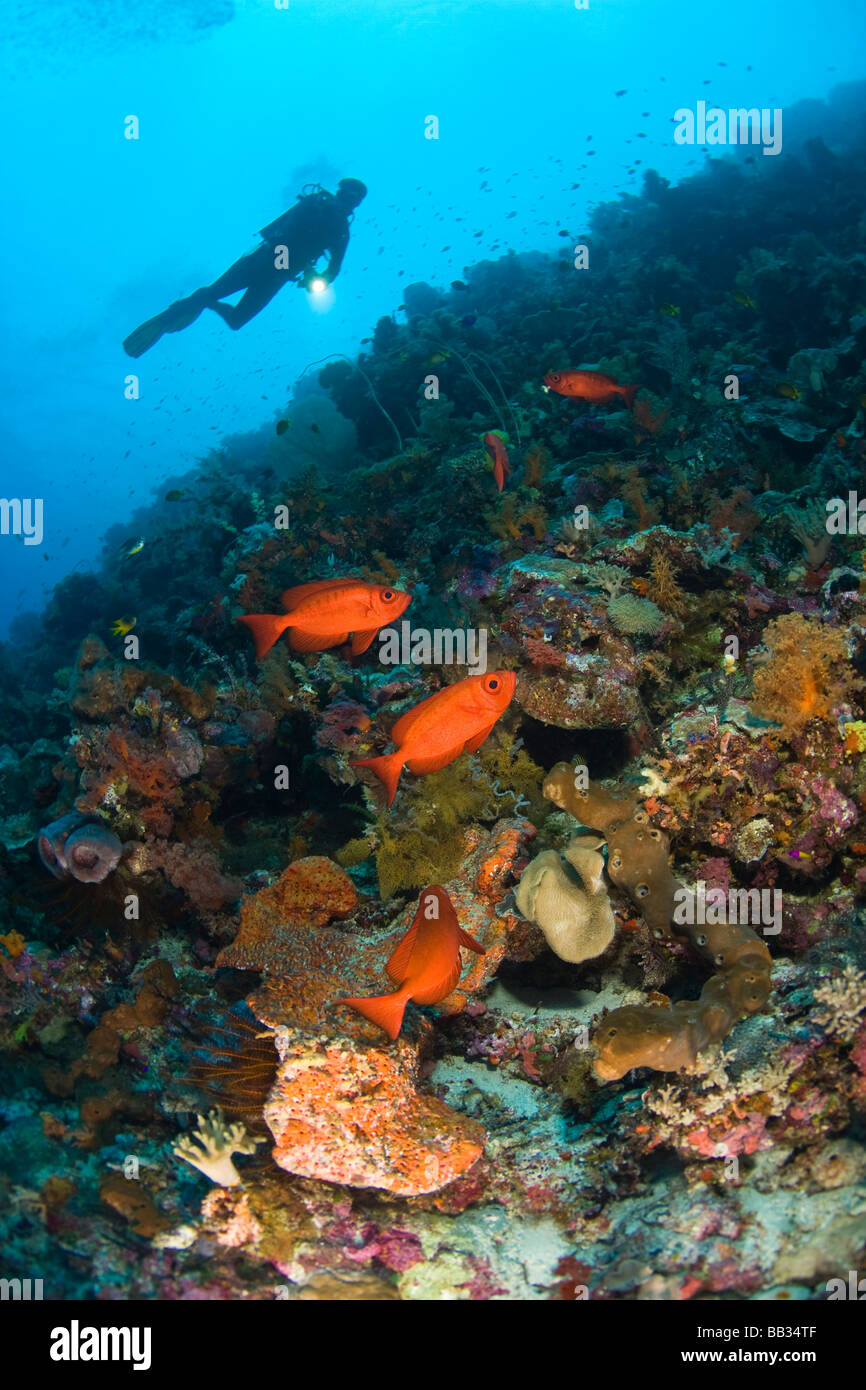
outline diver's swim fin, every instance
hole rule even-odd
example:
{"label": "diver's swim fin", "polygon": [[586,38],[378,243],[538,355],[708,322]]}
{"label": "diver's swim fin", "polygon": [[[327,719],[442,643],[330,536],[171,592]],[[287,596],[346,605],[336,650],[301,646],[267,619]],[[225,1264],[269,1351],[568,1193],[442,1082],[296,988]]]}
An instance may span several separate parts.
{"label": "diver's swim fin", "polygon": [[123,348],[130,357],[138,357],[151,348],[164,333],[180,331],[195,321],[206,306],[207,294],[203,291],[199,291],[183,299],[178,300],[161,313],[141,325],[124,340]]}
{"label": "diver's swim fin", "polygon": [[153,346],[161,337],[166,330],[165,321],[167,310],[142,324],[124,340],[123,345],[125,352],[130,356],[135,358],[139,357]]}

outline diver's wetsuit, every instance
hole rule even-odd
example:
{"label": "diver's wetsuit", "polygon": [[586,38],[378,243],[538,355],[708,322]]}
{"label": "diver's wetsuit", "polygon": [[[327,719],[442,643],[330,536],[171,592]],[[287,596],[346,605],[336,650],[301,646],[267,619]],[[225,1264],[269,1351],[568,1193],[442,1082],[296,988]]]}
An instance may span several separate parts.
{"label": "diver's wetsuit", "polygon": [[[135,330],[123,343],[128,356],[139,357],[165,333],[181,331],[195,321],[205,308],[213,308],[233,330],[242,327],[271,300],[287,281],[299,282],[311,273],[318,258],[327,253],[330,261],[320,275],[330,283],[339,273],[349,241],[349,215],[366,191],[356,180],[343,180],[336,196],[322,190],[301,197],[293,207],[260,231],[264,243],[238,260],[213,283],[174,303],[167,309]],[[242,289],[246,291],[237,305],[221,304],[220,299]],[[277,269],[278,247],[288,248],[288,267]]]}

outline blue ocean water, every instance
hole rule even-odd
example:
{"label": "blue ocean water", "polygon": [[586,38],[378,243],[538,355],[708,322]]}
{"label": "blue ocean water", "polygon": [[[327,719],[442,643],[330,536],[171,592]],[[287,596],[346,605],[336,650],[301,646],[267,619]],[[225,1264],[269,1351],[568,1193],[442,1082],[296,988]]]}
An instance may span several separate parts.
{"label": "blue ocean water", "polygon": [[[5,134],[2,329],[2,497],[42,503],[42,522],[28,536],[0,535],[0,635],[27,633],[59,578],[97,563],[107,528],[134,531],[133,513],[230,436],[257,429],[286,409],[296,379],[307,363],[334,353],[354,354],[380,316],[399,313],[403,286],[417,280],[445,287],[474,261],[515,251],[560,250],[559,231],[578,237],[596,203],[639,187],[648,166],[675,183],[701,167],[707,149],[674,141],[674,112],[700,103],[784,111],[805,98],[820,102],[835,85],[861,77],[866,18],[862,0],[772,0],[759,7],[745,0],[699,9],[669,0],[484,0],[446,3],[334,0],[145,1],[132,7],[91,1],[23,0],[11,7],[2,57],[0,116]],[[344,270],[324,305],[289,287],[238,334],[210,313],[133,364],[120,345],[135,325],[215,276],[257,241],[256,230],[289,207],[304,184],[317,181],[331,189],[342,176],[361,177],[370,191],[355,220]],[[427,138],[430,116],[438,118],[438,139]],[[139,138],[125,138],[134,115]]]}

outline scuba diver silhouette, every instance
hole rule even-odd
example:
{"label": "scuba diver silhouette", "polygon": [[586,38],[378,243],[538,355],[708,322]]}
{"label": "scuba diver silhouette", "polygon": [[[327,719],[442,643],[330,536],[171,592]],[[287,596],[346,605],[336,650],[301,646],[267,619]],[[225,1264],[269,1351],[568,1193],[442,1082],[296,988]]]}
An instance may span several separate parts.
{"label": "scuba diver silhouette", "polygon": [[[230,328],[237,330],[258,314],[287,281],[309,288],[318,279],[323,287],[334,280],[340,270],[349,241],[349,226],[352,213],[366,195],[366,186],[356,178],[341,179],[335,195],[317,186],[302,194],[292,208],[259,231],[264,243],[239,259],[218,280],[169,306],[166,310],[141,325],[126,338],[123,345],[128,356],[139,357],[157,342],[163,334],[181,331],[195,321],[206,307],[218,313]],[[220,299],[242,289],[246,291],[237,305],[219,303]],[[316,271],[315,262],[327,252],[329,263],[323,271]]]}

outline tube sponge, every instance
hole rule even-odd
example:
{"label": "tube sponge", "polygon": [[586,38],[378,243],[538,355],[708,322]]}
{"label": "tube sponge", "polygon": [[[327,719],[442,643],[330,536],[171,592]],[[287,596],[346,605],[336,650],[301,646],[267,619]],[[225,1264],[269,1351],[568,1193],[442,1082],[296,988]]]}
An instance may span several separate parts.
{"label": "tube sponge", "polygon": [[558,763],[548,775],[542,787],[545,797],[572,814],[583,824],[600,832],[608,841],[608,873],[613,882],[627,891],[657,939],[670,938],[674,898],[678,885],[669,865],[669,840],[662,832],[650,826],[645,811],[637,809],[637,796],[617,797],[600,787],[590,784],[583,790],[570,763]]}
{"label": "tube sponge", "polygon": [[[772,958],[765,943],[747,926],[737,923],[686,925],[682,930],[693,946],[718,971],[705,985],[698,1000],[680,1002],[669,1007],[627,1006],[607,1014],[592,1040],[600,1053],[592,1066],[602,1081],[617,1080],[634,1067],[647,1067],[661,1071],[675,1071],[695,1064],[699,1051],[725,1038],[738,1020],[763,1010],[770,995]],[[583,789],[570,765],[562,762],[554,767],[544,782],[544,795],[585,824],[600,831],[608,841],[608,877],[627,891],[657,939],[671,938],[675,896],[680,886],[669,865],[668,837],[650,825],[645,812],[637,808],[637,797],[621,798],[590,784]]]}
{"label": "tube sponge", "polygon": [[45,867],[57,878],[65,878],[68,874],[68,867],[65,855],[65,844],[70,834],[84,823],[84,818],[77,812],[73,811],[61,817],[40,830],[37,840],[38,853]]}
{"label": "tube sponge", "polygon": [[573,964],[596,957],[604,951],[613,939],[615,921],[603,880],[604,859],[598,851],[603,841],[601,837],[575,836],[564,852],[565,858],[577,874],[570,873],[559,854],[552,850],[544,851],[532,860],[521,877],[515,896],[518,907],[523,915],[541,928],[550,947],[562,959]]}
{"label": "tube sponge", "polygon": [[671,923],[678,884],[669,866],[669,840],[661,831],[650,826],[644,812],[636,811],[632,819],[612,829],[608,835],[608,873],[613,882],[627,891],[646,921],[656,939],[671,938]]}
{"label": "tube sponge", "polygon": [[617,797],[597,785],[590,784],[584,791],[580,786],[573,765],[561,761],[548,773],[543,785],[543,795],[561,809],[566,810],[583,824],[606,835],[608,829],[631,818],[637,805],[637,796]]}
{"label": "tube sponge", "polygon": [[87,823],[71,833],[65,842],[65,855],[69,873],[80,882],[90,883],[101,882],[116,868],[121,856],[123,847],[119,839],[100,822]]}
{"label": "tube sponge", "polygon": [[698,1000],[680,1002],[666,1009],[649,1006],[628,1006],[609,1013],[592,1039],[600,1053],[593,1064],[596,1074],[603,1082],[618,1079],[634,1067],[647,1067],[661,1071],[674,1071],[693,1066],[701,1050],[725,1038],[738,1020],[763,1010],[770,993],[771,956],[765,944],[749,927],[739,924],[688,927],[686,931],[695,948],[718,965],[718,972],[705,985]]}
{"label": "tube sponge", "polygon": [[81,882],[101,882],[116,868],[123,850],[121,841],[99,821],[86,821],[78,812],[71,812],[41,829],[37,839],[37,848],[43,863],[56,878],[72,877]]}

